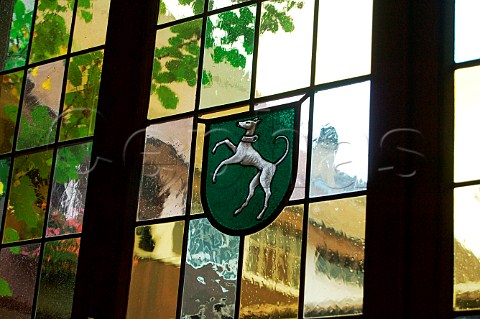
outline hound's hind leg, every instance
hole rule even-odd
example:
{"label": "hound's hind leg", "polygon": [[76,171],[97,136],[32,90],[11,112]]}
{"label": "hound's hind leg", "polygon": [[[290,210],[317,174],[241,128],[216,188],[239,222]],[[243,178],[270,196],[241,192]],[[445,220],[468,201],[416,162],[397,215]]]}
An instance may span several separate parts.
{"label": "hound's hind leg", "polygon": [[249,185],[249,193],[244,203],[234,212],[234,216],[238,215],[248,204],[251,198],[253,197],[255,189],[259,184],[260,178],[260,171],[257,172],[257,173],[251,181]]}

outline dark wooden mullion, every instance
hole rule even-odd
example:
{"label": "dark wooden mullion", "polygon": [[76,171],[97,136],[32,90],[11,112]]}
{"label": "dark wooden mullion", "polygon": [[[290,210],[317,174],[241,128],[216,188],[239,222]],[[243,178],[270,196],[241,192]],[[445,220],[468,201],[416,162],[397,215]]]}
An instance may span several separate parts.
{"label": "dark wooden mullion", "polygon": [[84,222],[75,293],[72,318],[125,318],[127,309],[136,215],[138,190],[140,182],[145,133],[141,133],[130,139],[136,132],[145,128],[149,98],[159,1],[154,0],[134,2],[123,0],[112,0],[107,34],[101,85],[99,95],[98,112],[104,116],[97,118],[92,151],[92,163],[98,160],[96,167],[90,174],[86,201]]}

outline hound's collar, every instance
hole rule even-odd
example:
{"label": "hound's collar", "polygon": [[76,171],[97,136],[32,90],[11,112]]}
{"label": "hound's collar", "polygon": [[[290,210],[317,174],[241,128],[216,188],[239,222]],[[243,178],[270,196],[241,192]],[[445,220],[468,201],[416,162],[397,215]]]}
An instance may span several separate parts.
{"label": "hound's collar", "polygon": [[258,139],[258,135],[248,136],[244,136],[246,135],[242,136],[241,141],[243,142],[252,143],[257,141]]}

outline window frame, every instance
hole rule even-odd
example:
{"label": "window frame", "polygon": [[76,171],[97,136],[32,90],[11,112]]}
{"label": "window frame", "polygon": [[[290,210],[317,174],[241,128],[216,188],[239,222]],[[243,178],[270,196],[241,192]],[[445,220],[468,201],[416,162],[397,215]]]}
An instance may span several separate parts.
{"label": "window frame", "polygon": [[[479,314],[480,311],[453,312],[453,25],[454,1],[428,0],[374,0],[369,162],[365,265],[364,308],[362,318],[448,318],[464,314]],[[146,121],[159,0],[136,2],[124,0],[112,0],[105,52],[97,121],[91,161],[97,165],[90,175],[82,240],[72,318],[124,318],[127,307],[138,189],[140,180]],[[394,138],[387,144],[382,143],[387,135]],[[394,166],[394,170],[381,170],[385,166]],[[411,177],[402,176],[415,171]]]}

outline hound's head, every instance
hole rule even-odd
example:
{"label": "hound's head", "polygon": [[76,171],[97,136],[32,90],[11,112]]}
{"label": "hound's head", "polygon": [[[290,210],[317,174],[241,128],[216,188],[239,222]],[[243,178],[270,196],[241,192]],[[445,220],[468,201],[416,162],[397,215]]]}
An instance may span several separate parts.
{"label": "hound's head", "polygon": [[246,130],[250,130],[255,129],[257,124],[261,121],[261,119],[255,118],[256,119],[241,121],[237,122],[237,126],[242,128]]}

